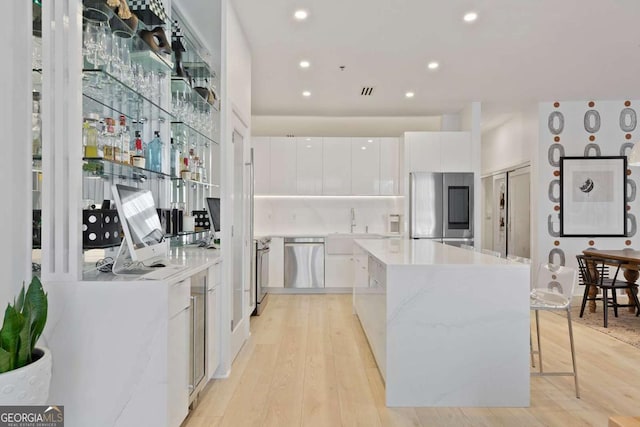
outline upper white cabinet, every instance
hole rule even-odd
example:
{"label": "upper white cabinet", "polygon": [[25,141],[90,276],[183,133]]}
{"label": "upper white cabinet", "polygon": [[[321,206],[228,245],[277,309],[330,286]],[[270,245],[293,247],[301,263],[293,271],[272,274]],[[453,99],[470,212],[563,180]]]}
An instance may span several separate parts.
{"label": "upper white cabinet", "polygon": [[297,194],[302,195],[321,195],[323,192],[323,139],[318,137],[313,138],[308,137],[297,138]]}
{"label": "upper white cabinet", "polygon": [[380,188],[379,195],[395,195],[399,194],[399,158],[400,152],[399,139],[397,138],[379,138],[380,156]]}
{"label": "upper white cabinet", "polygon": [[410,132],[405,134],[405,152],[407,169],[406,173],[417,171],[428,171],[437,172],[441,171],[441,149],[439,132]]}
{"label": "upper white cabinet", "polygon": [[[402,150],[399,138],[300,137],[252,137],[252,144],[254,151],[255,195],[365,195],[369,196],[382,195],[400,195],[400,173]],[[414,151],[423,150],[419,153],[412,153],[413,157],[436,159],[439,166],[442,154],[435,155],[427,148],[432,146],[439,150],[442,145],[438,136],[431,145],[416,142]],[[422,164],[415,163],[416,170],[438,170],[433,168],[427,168]]]}
{"label": "upper white cabinet", "polygon": [[380,192],[380,148],[378,138],[351,138],[351,194],[356,195],[378,195]]}
{"label": "upper white cabinet", "polygon": [[440,144],[441,146],[441,161],[443,172],[468,172],[472,171],[471,140],[470,132],[441,132]]}
{"label": "upper white cabinet", "polygon": [[350,138],[325,137],[323,144],[323,194],[328,195],[348,195],[352,194],[351,189],[351,142]]}
{"label": "upper white cabinet", "polygon": [[252,137],[252,145],[254,152],[255,194],[269,194],[270,190],[270,137]]}
{"label": "upper white cabinet", "polygon": [[404,139],[405,163],[408,169],[406,173],[414,171],[449,172],[465,172],[472,171],[471,150],[471,138],[469,132],[406,132]]}
{"label": "upper white cabinet", "polygon": [[297,152],[296,147],[296,138],[278,137],[272,137],[270,140],[270,181],[269,194],[286,195],[297,194],[296,173]]}

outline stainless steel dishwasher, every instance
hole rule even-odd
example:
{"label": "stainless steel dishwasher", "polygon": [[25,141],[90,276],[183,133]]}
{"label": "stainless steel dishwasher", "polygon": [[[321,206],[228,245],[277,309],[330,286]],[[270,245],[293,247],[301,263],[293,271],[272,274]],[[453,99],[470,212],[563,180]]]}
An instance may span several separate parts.
{"label": "stainless steel dishwasher", "polygon": [[295,238],[284,238],[284,288],[324,288],[324,237],[295,237]]}

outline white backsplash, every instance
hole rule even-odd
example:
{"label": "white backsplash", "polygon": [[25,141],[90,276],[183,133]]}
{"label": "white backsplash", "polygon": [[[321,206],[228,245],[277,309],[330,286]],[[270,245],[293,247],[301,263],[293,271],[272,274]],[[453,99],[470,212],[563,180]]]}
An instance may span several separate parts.
{"label": "white backsplash", "polygon": [[368,233],[388,233],[388,214],[403,214],[403,197],[263,197],[257,196],[255,200],[255,220],[254,235],[296,234],[327,234],[336,232],[349,233],[351,222],[351,209],[355,209],[355,233],[365,233],[368,227]]}

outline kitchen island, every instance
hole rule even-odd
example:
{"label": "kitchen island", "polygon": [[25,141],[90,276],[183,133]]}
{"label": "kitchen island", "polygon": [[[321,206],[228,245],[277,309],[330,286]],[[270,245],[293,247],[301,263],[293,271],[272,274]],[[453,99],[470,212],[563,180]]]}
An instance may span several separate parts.
{"label": "kitchen island", "polygon": [[406,239],[356,240],[354,256],[368,272],[367,279],[354,284],[353,295],[354,311],[360,320],[385,383],[387,407],[527,407],[530,401],[529,374],[529,266],[428,240]]}

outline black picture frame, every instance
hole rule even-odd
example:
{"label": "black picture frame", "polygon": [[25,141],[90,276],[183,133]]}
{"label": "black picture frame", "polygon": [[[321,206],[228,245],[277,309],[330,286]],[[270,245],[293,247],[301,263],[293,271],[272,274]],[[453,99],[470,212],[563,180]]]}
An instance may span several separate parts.
{"label": "black picture frame", "polygon": [[598,157],[560,157],[560,237],[627,237],[627,217],[626,213],[627,199],[627,156],[602,156]]}

